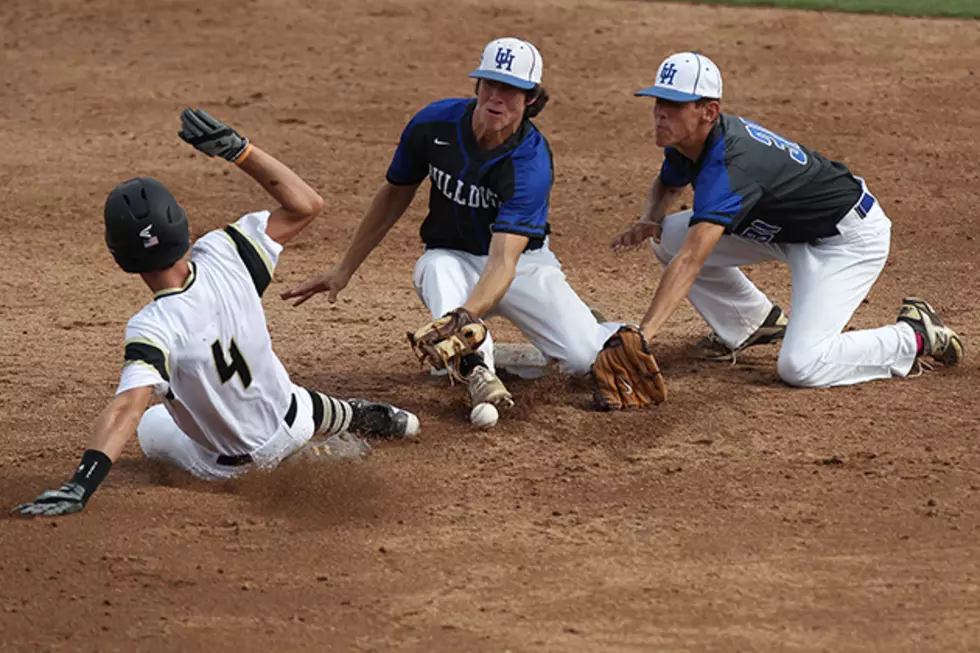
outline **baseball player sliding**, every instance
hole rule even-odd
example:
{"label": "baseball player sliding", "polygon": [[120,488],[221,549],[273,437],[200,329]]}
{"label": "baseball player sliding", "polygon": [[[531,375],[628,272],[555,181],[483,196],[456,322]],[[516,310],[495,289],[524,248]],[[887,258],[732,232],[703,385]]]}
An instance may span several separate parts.
{"label": "baseball player sliding", "polygon": [[[497,314],[511,320],[542,353],[569,373],[587,373],[597,353],[618,325],[601,324],[569,285],[558,261],[549,248],[549,198],[553,182],[552,155],[546,139],[531,121],[544,108],[549,96],[542,85],[542,56],[533,44],[516,38],[501,38],[485,46],[478,68],[469,75],[476,80],[476,99],[444,99],[420,110],[406,126],[385,178],[341,261],[335,267],[282,294],[283,299],[296,298],[296,305],[323,291],[331,302],[408,207],[422,182],[428,177],[431,183],[427,215],[420,229],[425,250],[415,267],[413,284],[436,321],[416,331],[412,343],[434,366],[448,368],[454,378],[466,380],[472,404],[490,403],[505,407],[512,404],[512,396],[495,373],[492,339],[483,327],[481,317]],[[429,346],[440,340],[445,349],[435,350]]]}
{"label": "baseball player sliding", "polygon": [[[269,285],[283,246],[307,226],[321,210],[322,198],[290,169],[221,122],[199,110],[184,109],[180,137],[201,152],[233,162],[265,189],[280,206],[246,215],[227,227],[207,233],[191,247],[187,215],[163,184],[147,177],[124,181],[109,194],[105,206],[105,240],[118,265],[126,272],[139,274],[155,299],[129,320],[126,331],[125,362],[116,395],[96,420],[88,448],[70,481],[13,510],[23,515],[61,515],[82,511],[135,431],[145,454],[208,480],[234,477],[255,468],[270,468],[301,451],[328,457],[361,457],[369,447],[358,435],[386,438],[409,436],[419,432],[418,418],[406,411],[361,399],[341,400],[294,385],[272,348],[260,297]],[[164,403],[146,409],[153,394]]]}
{"label": "baseball player sliding", "polygon": [[[842,332],[884,267],[889,250],[891,223],[865,183],[844,167],[747,119],[721,112],[722,76],[716,65],[705,56],[690,52],[671,55],[660,65],[654,85],[636,94],[657,98],[653,111],[657,145],[665,148],[663,165],[650,188],[641,218],[612,241],[613,250],[631,249],[653,238],[653,252],[666,268],[639,330],[647,341],[652,340],[686,295],[714,332],[704,342],[707,355],[732,357],[744,348],[783,339],[777,370],[787,384],[804,387],[839,386],[909,374],[917,360],[924,356],[954,366],[964,358],[962,339],[941,321],[933,308],[923,299],[905,298],[896,323],[876,329]],[[768,260],[786,261],[792,273],[792,312],[788,318],[737,267]],[[664,216],[668,207],[686,185],[694,186],[694,210]]]}

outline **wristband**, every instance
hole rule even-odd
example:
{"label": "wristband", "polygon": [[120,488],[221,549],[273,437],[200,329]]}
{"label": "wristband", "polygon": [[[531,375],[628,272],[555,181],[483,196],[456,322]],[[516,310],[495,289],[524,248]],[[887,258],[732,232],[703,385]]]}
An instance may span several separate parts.
{"label": "wristband", "polygon": [[97,450],[89,449],[84,452],[81,462],[71,480],[86,490],[82,501],[87,501],[105,478],[111,469],[112,461],[105,453]]}
{"label": "wristband", "polygon": [[233,162],[236,166],[240,166],[248,157],[252,151],[253,147],[252,143],[246,139],[246,144],[241,153],[235,158]]}

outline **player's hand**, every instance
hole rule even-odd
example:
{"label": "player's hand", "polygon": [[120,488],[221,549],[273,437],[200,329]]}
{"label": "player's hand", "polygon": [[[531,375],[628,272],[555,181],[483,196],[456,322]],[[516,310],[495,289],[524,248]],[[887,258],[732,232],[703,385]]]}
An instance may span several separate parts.
{"label": "player's hand", "polygon": [[185,108],[181,114],[182,130],[178,132],[178,136],[201,152],[210,156],[219,156],[233,163],[244,154],[249,145],[248,139],[240,135],[233,129],[200,109]]}
{"label": "player's hand", "polygon": [[644,243],[650,238],[654,238],[654,242],[659,243],[662,233],[662,224],[658,222],[651,222],[640,219],[635,222],[628,228],[614,237],[611,243],[612,250],[617,252],[633,250]]}
{"label": "player's hand", "polygon": [[11,512],[30,517],[39,516],[56,516],[65,515],[81,511],[85,506],[85,492],[82,486],[76,483],[67,482],[58,489],[44,492],[33,502],[20,505],[14,508]]}
{"label": "player's hand", "polygon": [[337,265],[325,273],[312,277],[296,287],[281,293],[281,299],[286,300],[296,298],[292,306],[298,306],[317,294],[324,292],[328,293],[327,299],[331,303],[335,303],[338,295],[348,284],[351,276]]}

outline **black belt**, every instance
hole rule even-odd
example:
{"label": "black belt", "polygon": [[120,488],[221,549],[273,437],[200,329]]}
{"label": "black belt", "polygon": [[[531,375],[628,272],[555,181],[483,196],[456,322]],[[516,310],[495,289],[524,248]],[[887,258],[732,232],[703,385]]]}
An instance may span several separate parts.
{"label": "black belt", "polygon": [[[234,467],[246,465],[252,463],[254,458],[249,454],[242,454],[240,455],[219,455],[216,460],[217,465]],[[292,395],[290,404],[284,419],[287,426],[292,427],[296,418],[298,407],[295,395]]]}
{"label": "black belt", "polygon": [[854,208],[860,218],[864,219],[868,214],[875,204],[876,200],[869,192],[865,191],[857,205]]}

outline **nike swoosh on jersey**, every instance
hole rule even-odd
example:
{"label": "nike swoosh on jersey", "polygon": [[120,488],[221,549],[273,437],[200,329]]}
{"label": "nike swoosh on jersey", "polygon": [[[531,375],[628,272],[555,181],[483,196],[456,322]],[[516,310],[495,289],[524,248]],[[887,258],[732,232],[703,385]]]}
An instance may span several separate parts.
{"label": "nike swoosh on jersey", "polygon": [[434,144],[439,146],[443,146],[451,144],[447,141],[444,141],[438,138],[434,138]]}

